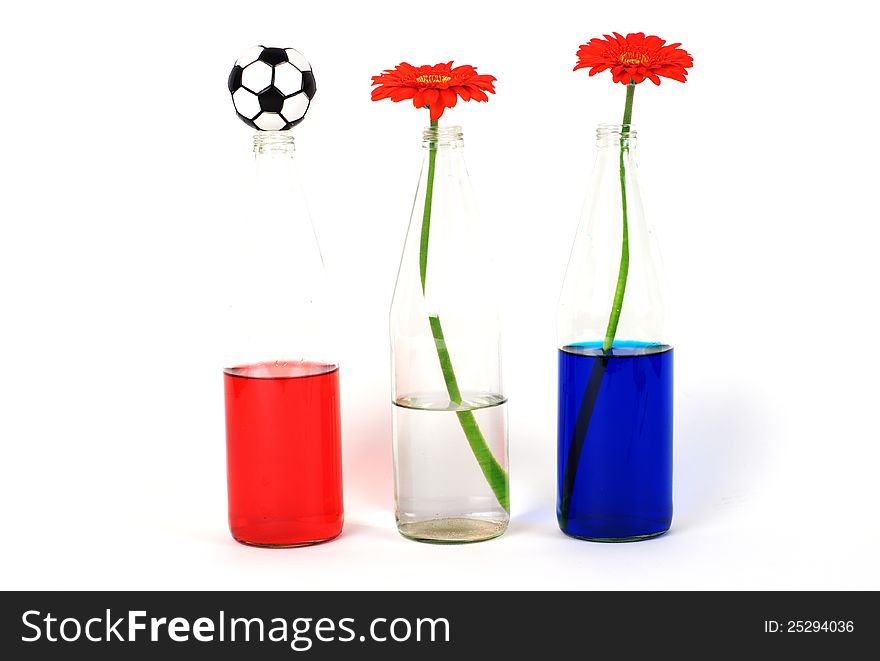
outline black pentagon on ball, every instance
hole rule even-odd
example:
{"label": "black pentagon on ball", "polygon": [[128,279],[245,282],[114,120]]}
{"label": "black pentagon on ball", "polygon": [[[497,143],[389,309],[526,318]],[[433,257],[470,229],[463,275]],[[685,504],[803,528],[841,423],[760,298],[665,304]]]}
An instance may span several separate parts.
{"label": "black pentagon on ball", "polygon": [[280,113],[284,102],[285,97],[277,88],[269,87],[258,95],[259,104],[262,111],[266,111]]}
{"label": "black pentagon on ball", "polygon": [[239,89],[242,85],[242,75],[243,69],[239,65],[235,65],[229,75],[228,82],[228,88],[231,94]]}
{"label": "black pentagon on ball", "polygon": [[264,48],[258,59],[272,66],[288,61],[288,56],[283,48],[269,47],[268,48]]}
{"label": "black pentagon on ball", "polygon": [[306,71],[302,73],[302,87],[303,91],[310,99],[313,98],[316,92],[316,82],[312,71]]}

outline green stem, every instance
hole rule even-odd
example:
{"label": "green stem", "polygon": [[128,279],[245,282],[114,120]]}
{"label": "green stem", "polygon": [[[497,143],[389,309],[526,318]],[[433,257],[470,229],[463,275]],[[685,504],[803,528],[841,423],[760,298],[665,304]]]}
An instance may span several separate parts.
{"label": "green stem", "polygon": [[[480,468],[499,502],[505,511],[509,511],[509,486],[507,473],[494,456],[471,410],[458,410],[456,413],[463,431]],[[420,238],[420,256],[419,260],[421,284],[424,296],[426,284],[427,262],[437,145],[432,140],[429,144],[429,157],[425,203]],[[463,405],[463,399],[457,381],[438,315],[430,314],[429,321],[442,373],[450,401],[457,406]],[[438,124],[437,120],[431,120],[431,127],[436,129]]]}
{"label": "green stem", "polygon": [[[432,140],[429,144],[429,159],[426,189],[426,194],[420,238],[420,254],[419,258],[420,278],[423,294],[425,294],[427,266],[428,247],[432,206],[433,190],[437,149],[437,143]],[[438,126],[438,120],[431,120],[430,123],[431,128],[436,130]]]}
{"label": "green stem", "polygon": [[441,323],[438,315],[434,314],[429,314],[429,321],[443,376],[451,402],[458,405],[462,404],[462,398],[443,333]]}
{"label": "green stem", "polygon": [[617,329],[626,287],[629,263],[628,218],[627,205],[625,155],[628,149],[629,126],[631,122],[635,83],[628,83],[627,89],[624,113],[620,136],[619,174],[621,194],[622,216],[622,244],[620,264],[616,288],[602,349],[607,353],[612,347]]}
{"label": "green stem", "polygon": [[[458,410],[456,413],[463,431],[480,468],[502,507],[509,512],[509,489],[507,473],[494,456],[471,410]],[[441,369],[450,399],[453,404],[461,406],[463,401],[454,371],[438,315],[432,314],[429,319]]]}

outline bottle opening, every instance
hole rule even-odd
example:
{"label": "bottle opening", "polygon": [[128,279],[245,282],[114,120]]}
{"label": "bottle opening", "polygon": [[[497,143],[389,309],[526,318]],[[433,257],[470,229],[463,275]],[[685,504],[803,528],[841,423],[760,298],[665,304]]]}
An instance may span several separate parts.
{"label": "bottle opening", "polygon": [[293,135],[290,131],[258,131],[254,132],[253,147],[254,152],[258,154],[265,153],[288,153],[295,150],[295,143]]}
{"label": "bottle opening", "polygon": [[632,124],[612,124],[602,123],[597,128],[597,144],[599,147],[608,146],[620,146],[622,140],[624,146],[630,146],[634,145],[637,137],[637,132]]}
{"label": "bottle opening", "polygon": [[454,126],[432,127],[424,127],[423,134],[423,147],[430,147],[431,145],[443,147],[455,146],[463,146],[463,134],[461,126]]}

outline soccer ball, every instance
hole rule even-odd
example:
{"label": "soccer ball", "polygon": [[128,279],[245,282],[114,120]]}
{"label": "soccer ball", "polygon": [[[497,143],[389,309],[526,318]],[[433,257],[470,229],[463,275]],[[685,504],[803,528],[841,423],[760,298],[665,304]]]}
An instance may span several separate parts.
{"label": "soccer ball", "polygon": [[264,131],[289,129],[302,121],[316,92],[316,83],[310,64],[300,52],[291,48],[255,46],[251,48],[237,60],[228,78],[228,86],[235,109],[240,119],[253,128]]}

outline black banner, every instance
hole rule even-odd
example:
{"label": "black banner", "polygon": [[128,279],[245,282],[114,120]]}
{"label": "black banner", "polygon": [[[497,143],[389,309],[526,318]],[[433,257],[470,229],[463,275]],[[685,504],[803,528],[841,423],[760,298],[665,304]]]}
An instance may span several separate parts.
{"label": "black banner", "polygon": [[450,652],[476,656],[569,654],[581,658],[609,654],[646,654],[663,650],[709,654],[743,651],[842,653],[859,651],[876,642],[878,611],[873,593],[805,593],[459,592],[427,593],[403,592],[138,592],[6,592],[2,597],[0,650],[6,659],[88,658],[97,660],[147,656],[165,659],[191,659],[196,654],[220,658],[291,659],[301,657],[316,659],[354,658],[364,654],[380,654],[385,658],[447,658]]}

